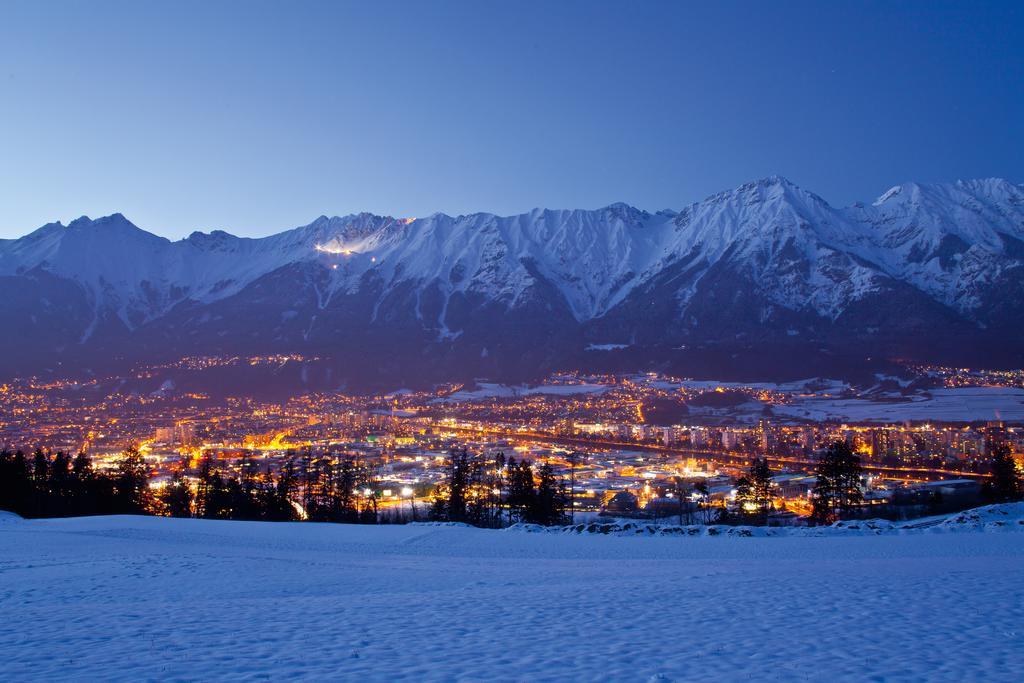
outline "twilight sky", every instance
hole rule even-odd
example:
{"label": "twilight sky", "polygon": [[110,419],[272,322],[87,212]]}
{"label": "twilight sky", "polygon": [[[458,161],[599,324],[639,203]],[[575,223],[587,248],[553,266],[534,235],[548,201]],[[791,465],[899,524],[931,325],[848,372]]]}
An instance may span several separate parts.
{"label": "twilight sky", "polygon": [[534,206],[595,208],[620,200],[651,210],[677,208],[758,177],[779,173],[837,205],[872,199],[896,182],[999,176],[1024,183],[1024,3],[1018,2],[508,2],[54,2],[5,0],[0,5],[0,237],[17,237],[46,222],[122,212],[141,227],[172,238],[215,227],[253,237],[307,223],[317,216],[366,211],[401,216],[482,211],[517,214]]}

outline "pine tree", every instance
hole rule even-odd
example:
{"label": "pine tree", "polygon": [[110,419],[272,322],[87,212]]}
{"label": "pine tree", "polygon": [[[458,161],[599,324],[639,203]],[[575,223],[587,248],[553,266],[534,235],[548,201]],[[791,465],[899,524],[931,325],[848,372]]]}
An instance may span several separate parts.
{"label": "pine tree", "polygon": [[556,478],[550,464],[544,463],[538,473],[538,481],[535,499],[530,521],[546,526],[556,525],[564,522],[565,510],[565,495]]}
{"label": "pine tree", "polygon": [[72,485],[70,508],[73,515],[97,514],[97,496],[95,474],[90,457],[84,451],[80,451],[72,461],[71,472]]}
{"label": "pine tree", "polygon": [[204,517],[210,519],[231,519],[232,515],[231,502],[231,497],[227,482],[223,478],[219,471],[214,470],[210,476],[203,505]]}
{"label": "pine tree", "polygon": [[264,515],[257,493],[258,481],[257,482],[258,465],[247,451],[240,460],[238,485],[233,492],[234,502],[232,506],[234,510],[234,519],[253,520],[261,520]]}
{"label": "pine tree", "polygon": [[269,501],[267,508],[267,519],[274,521],[294,521],[298,516],[292,502],[297,485],[293,461],[289,459],[285,466],[280,472],[275,483],[268,493]]}
{"label": "pine tree", "polygon": [[504,517],[503,508],[504,504],[503,497],[503,491],[505,487],[504,475],[506,463],[505,453],[498,451],[491,462],[486,464],[485,480],[484,484],[485,492],[487,526],[496,528],[503,526]]}
{"label": "pine tree", "polygon": [[73,514],[71,506],[72,500],[72,478],[71,459],[62,451],[58,451],[50,464],[48,487],[48,499],[46,507],[46,516],[61,517]]}
{"label": "pine tree", "polygon": [[118,508],[122,514],[144,514],[148,512],[151,504],[151,498],[149,488],[150,471],[137,447],[132,444],[123,453],[117,463],[115,481],[115,488]]}
{"label": "pine tree", "polygon": [[45,453],[41,448],[37,448],[34,453],[33,462],[33,480],[38,488],[45,489],[47,483],[49,471],[49,462]]}
{"label": "pine tree", "polygon": [[709,487],[705,479],[694,483],[694,492],[698,494],[699,498],[699,503],[702,513],[702,520],[704,524],[710,524],[710,505],[709,507],[710,491]]}
{"label": "pine tree", "polygon": [[80,451],[76,456],[72,464],[72,469],[76,478],[83,480],[93,475],[94,471],[91,459],[85,451]]}
{"label": "pine tree", "polygon": [[531,463],[525,460],[518,463],[514,458],[509,458],[507,466],[507,494],[506,499],[509,512],[509,521],[529,521],[531,516],[530,511],[536,507],[536,491]]}
{"label": "pine tree", "polygon": [[47,515],[48,491],[49,465],[48,458],[42,449],[37,448],[33,456],[32,474],[33,490],[30,495],[31,505],[31,516],[40,517]]}
{"label": "pine tree", "polygon": [[361,482],[360,469],[355,461],[351,458],[345,458],[341,463],[338,469],[335,490],[338,521],[350,523],[355,523],[359,521],[359,509],[357,492]]}
{"label": "pine tree", "polygon": [[767,458],[756,458],[750,470],[750,474],[753,486],[754,502],[756,510],[763,523],[767,523],[767,518],[771,510],[773,501],[773,486],[772,477]]}
{"label": "pine tree", "polygon": [[331,521],[331,490],[333,486],[333,478],[330,463],[327,458],[310,456],[304,459],[306,489],[305,493],[307,520],[320,522]]}
{"label": "pine tree", "polygon": [[747,473],[736,481],[736,499],[741,515],[756,523],[765,524],[772,507],[772,490],[773,484],[767,458],[755,458]]}
{"label": "pine tree", "polygon": [[470,465],[468,452],[464,449],[450,451],[442,481],[435,491],[435,496],[431,515],[436,519],[457,522],[465,522],[467,517],[467,501]]}
{"label": "pine tree", "polygon": [[195,516],[199,518],[209,518],[207,511],[207,504],[210,499],[210,491],[214,469],[212,454],[207,453],[200,462],[197,475],[198,481],[194,504],[195,512]]}
{"label": "pine tree", "polygon": [[161,493],[160,498],[165,513],[169,516],[183,518],[191,517],[193,513],[193,495],[190,485],[184,478],[181,472],[177,471],[173,475],[171,480]]}
{"label": "pine tree", "polygon": [[991,471],[992,477],[990,481],[986,483],[984,490],[986,498],[996,503],[1020,500],[1024,491],[1024,483],[1021,472],[1008,447],[1004,444],[1000,444],[994,447],[992,455]]}
{"label": "pine tree", "polygon": [[748,475],[743,475],[736,480],[734,484],[735,488],[735,500],[740,510],[741,514],[750,514],[754,504],[753,484]]}
{"label": "pine tree", "polygon": [[494,469],[494,462],[482,456],[477,456],[469,459],[466,501],[466,522],[478,527],[489,528],[501,526],[500,516],[498,512],[496,491],[497,485]]}
{"label": "pine tree", "polygon": [[12,511],[23,516],[29,516],[32,512],[31,508],[34,503],[34,488],[27,461],[23,452],[19,451],[15,453],[5,450],[0,455],[0,509]]}
{"label": "pine tree", "polygon": [[819,523],[828,524],[846,516],[862,501],[861,484],[862,471],[860,460],[845,442],[837,441],[830,446],[819,460],[816,473],[817,479],[812,495],[813,519]]}
{"label": "pine tree", "polygon": [[236,477],[232,476],[224,479],[225,495],[227,502],[227,512],[225,518],[235,520],[245,520],[250,521],[259,519],[258,514],[254,513],[252,501],[247,494],[241,481]]}

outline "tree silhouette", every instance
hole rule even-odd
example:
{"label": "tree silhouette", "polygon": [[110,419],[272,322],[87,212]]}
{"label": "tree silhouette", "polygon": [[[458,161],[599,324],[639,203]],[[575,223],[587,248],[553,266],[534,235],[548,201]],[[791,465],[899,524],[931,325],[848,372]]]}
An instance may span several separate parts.
{"label": "tree silhouette", "polygon": [[992,479],[984,486],[984,496],[992,502],[1007,502],[1020,500],[1024,491],[1021,472],[1009,449],[1006,444],[997,444],[993,450],[991,468]]}
{"label": "tree silhouette", "polygon": [[736,500],[739,505],[740,515],[748,520],[765,525],[772,506],[772,490],[773,484],[767,458],[755,458],[746,475],[738,479],[736,483]]}
{"label": "tree silhouette", "polygon": [[837,441],[831,445],[819,459],[816,471],[817,481],[812,492],[813,513],[812,518],[819,523],[827,524],[847,516],[862,501],[861,484],[862,471],[860,460],[845,442]]}
{"label": "tree silhouette", "polygon": [[116,464],[115,486],[116,504],[121,514],[144,514],[150,511],[152,500],[149,489],[150,472],[138,447],[131,445],[122,454]]}
{"label": "tree silhouette", "polygon": [[179,470],[173,475],[171,480],[161,493],[160,498],[164,511],[168,516],[184,518],[193,516],[193,502],[194,498],[191,488]]}

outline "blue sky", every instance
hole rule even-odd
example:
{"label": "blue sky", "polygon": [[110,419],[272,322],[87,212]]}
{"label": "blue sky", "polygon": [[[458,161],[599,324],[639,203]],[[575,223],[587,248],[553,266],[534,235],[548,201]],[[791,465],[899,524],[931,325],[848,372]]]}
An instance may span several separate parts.
{"label": "blue sky", "polygon": [[317,216],[366,211],[402,216],[483,211],[514,214],[536,206],[593,208],[621,200],[651,210],[679,207],[755,178],[780,173],[838,205],[872,198],[897,182],[998,176],[1024,182],[1024,3],[922,2],[367,2],[5,2],[0,5],[0,237],[18,236],[46,222],[121,211],[143,228],[174,238],[212,227],[257,236],[308,222]]}

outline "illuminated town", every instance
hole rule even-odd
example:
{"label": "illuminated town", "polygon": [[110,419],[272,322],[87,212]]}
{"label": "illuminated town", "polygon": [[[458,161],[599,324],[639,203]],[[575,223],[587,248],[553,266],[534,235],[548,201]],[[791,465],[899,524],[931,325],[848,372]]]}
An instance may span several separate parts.
{"label": "illuminated town", "polygon": [[[810,513],[816,455],[832,442],[843,441],[859,456],[865,472],[863,504],[872,515],[913,516],[934,511],[935,491],[944,492],[945,506],[974,504],[989,473],[993,444],[1005,444],[1019,461],[1024,455],[1024,426],[996,419],[950,420],[808,420],[798,417],[806,403],[833,400],[857,401],[898,414],[902,404],[867,400],[844,384],[827,381],[769,385],[696,381],[650,374],[620,376],[561,373],[534,387],[509,387],[481,382],[474,387],[447,384],[430,391],[401,391],[372,395],[311,393],[276,402],[236,397],[214,400],[205,393],[177,392],[167,384],[149,394],[88,391],[99,383],[16,381],[0,386],[0,442],[7,450],[88,453],[99,469],[112,469],[126,446],[137,444],[154,474],[150,486],[160,489],[176,472],[192,480],[200,462],[209,458],[224,472],[237,474],[244,464],[270,476],[302,458],[352,459],[372,473],[372,484],[359,491],[377,506],[426,511],[443,474],[448,453],[461,448],[486,459],[500,454],[549,466],[571,485],[572,514],[585,518],[598,515],[655,519],[677,515],[681,495],[724,510],[735,505],[735,482],[756,457],[767,457],[773,471],[773,524],[801,524]],[[1024,372],[977,372],[964,369],[920,367],[912,369],[936,391],[981,389],[1012,392],[1009,401],[1024,387]],[[198,372],[225,366],[278,366],[310,360],[293,355],[243,358],[190,357],[171,364],[139,368],[132,376],[151,379],[172,368]],[[707,486],[702,498],[692,491],[697,481]]]}

